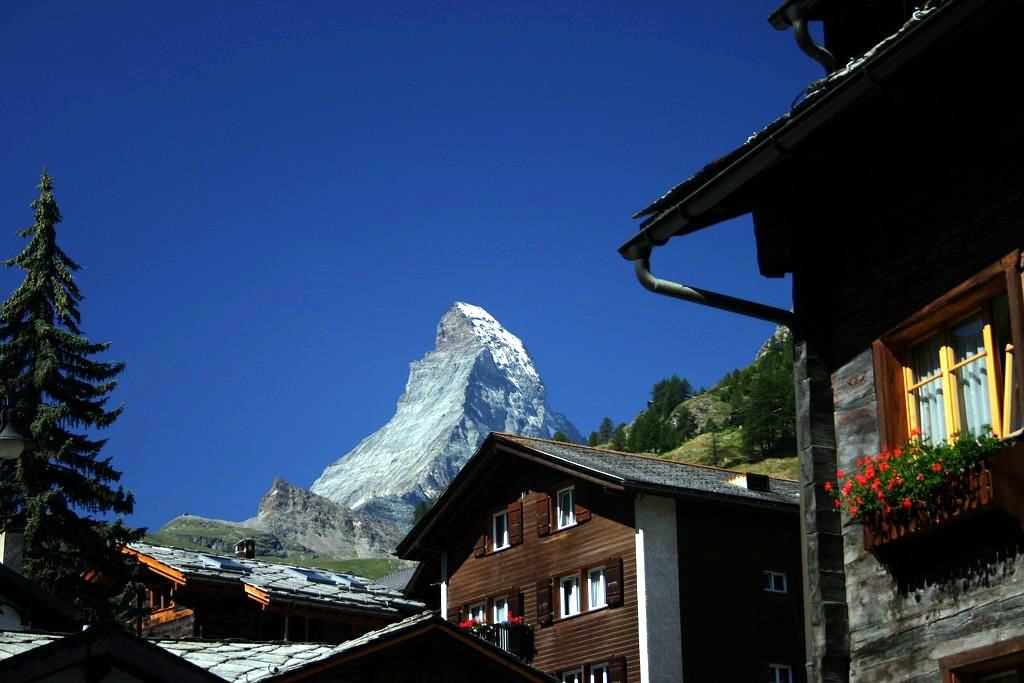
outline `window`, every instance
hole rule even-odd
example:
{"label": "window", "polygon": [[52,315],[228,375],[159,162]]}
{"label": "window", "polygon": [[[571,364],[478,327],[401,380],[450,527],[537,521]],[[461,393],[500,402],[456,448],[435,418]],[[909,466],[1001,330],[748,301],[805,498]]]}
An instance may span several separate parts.
{"label": "window", "polygon": [[976,649],[941,658],[938,662],[943,681],[954,683],[1018,683],[1024,680],[1024,637],[999,642]]}
{"label": "window", "polygon": [[589,569],[587,586],[588,592],[588,610],[594,610],[606,606],[606,584],[604,567]]}
{"label": "window", "polygon": [[912,346],[909,352],[909,366],[905,370],[910,430],[919,429],[922,437],[937,443],[957,433],[979,434],[984,424],[1001,431],[999,412],[1001,408],[999,383],[997,377],[1000,360],[996,356],[996,331],[992,319],[1006,311],[1006,296],[984,303],[982,308],[968,317],[940,327],[934,334]]}
{"label": "window", "polygon": [[559,529],[570,527],[576,524],[575,503],[575,491],[574,487],[569,487],[558,491],[557,497],[557,521]]}
{"label": "window", "polygon": [[608,665],[604,663],[592,665],[590,668],[590,674],[588,683],[608,683],[609,679],[608,672]]}
{"label": "window", "polygon": [[765,570],[763,574],[762,586],[764,591],[776,593],[787,593],[788,589],[787,574],[780,572]]}
{"label": "window", "polygon": [[579,668],[575,670],[567,671],[561,673],[560,678],[561,683],[582,683],[582,672]]}
{"label": "window", "polygon": [[468,616],[470,620],[476,621],[481,623],[486,622],[486,607],[485,603],[481,602],[470,605],[468,609]]}
{"label": "window", "polygon": [[496,551],[506,548],[510,546],[509,535],[508,512],[506,509],[493,515],[492,538],[492,549]]}
{"label": "window", "polygon": [[980,273],[923,309],[875,345],[875,364],[886,439],[890,446],[900,446],[918,429],[922,438],[936,443],[952,439],[959,434],[978,434],[986,424],[1001,438],[1022,429],[1019,356],[1014,347],[1020,344],[1021,331],[1013,329],[1011,311],[1024,312],[1020,291],[1020,276],[1015,266],[1019,256],[1014,254]]}
{"label": "window", "polygon": [[494,598],[492,603],[493,607],[493,622],[491,623],[498,624],[508,621],[509,615],[509,610],[508,599],[503,596],[502,597]]}
{"label": "window", "polygon": [[579,577],[574,575],[563,577],[560,581],[560,616],[567,617],[579,614],[580,610],[579,593]]}
{"label": "window", "polygon": [[793,678],[792,669],[790,666],[781,664],[768,664],[768,683],[793,683]]}

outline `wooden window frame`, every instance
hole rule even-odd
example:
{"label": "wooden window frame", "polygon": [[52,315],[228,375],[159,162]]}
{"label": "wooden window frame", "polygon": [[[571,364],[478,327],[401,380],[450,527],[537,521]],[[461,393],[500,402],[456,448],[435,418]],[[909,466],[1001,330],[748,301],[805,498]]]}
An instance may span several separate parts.
{"label": "wooden window frame", "polygon": [[[582,600],[581,589],[582,589],[579,572],[575,573],[560,575],[557,582],[558,590],[558,613],[560,619],[572,618],[582,614]],[[567,613],[563,590],[564,582],[571,579],[575,581],[575,605],[576,611],[571,613]]]}
{"label": "wooden window frame", "polygon": [[[787,573],[773,570],[763,570],[762,575],[762,580],[768,579],[767,584],[762,586],[764,592],[776,594],[789,594],[788,577]],[[781,576],[782,586],[781,590],[775,587],[776,581]]]}
{"label": "wooden window frame", "polygon": [[[608,683],[609,679],[609,662],[605,661],[589,665],[588,669],[589,669],[586,683]],[[599,673],[603,671],[603,677],[599,679],[594,677]]]}
{"label": "wooden window frame", "polygon": [[787,672],[789,683],[795,683],[793,668],[791,665],[772,662],[767,665],[771,683],[780,683],[780,679],[777,674],[783,671]]}
{"label": "wooden window frame", "polygon": [[[576,501],[576,489],[575,485],[570,485],[557,490],[555,498],[556,526],[557,531],[570,528],[577,526]],[[571,515],[571,521],[563,525],[562,522],[562,493],[569,493],[570,499],[568,509]]]}
{"label": "wooden window frame", "polygon": [[[1022,357],[1017,350],[1024,348],[1024,290],[1022,283],[1020,250],[1016,250],[960,284],[915,313],[872,344],[880,436],[884,446],[901,447],[907,442],[916,424],[916,412],[911,393],[913,386],[909,354],[912,347],[938,334],[947,334],[953,326],[986,310],[985,343],[989,382],[989,399],[993,429],[999,437],[1009,436],[1009,411],[1013,398],[1007,388],[1007,381],[1015,381],[1018,407],[1024,402],[1024,362],[1012,362],[1012,376],[1005,372],[1004,361]],[[952,364],[948,343],[944,341],[940,359],[947,435],[953,439],[959,423],[958,390],[950,383],[956,369],[966,363]],[[1007,348],[994,349],[991,328],[991,300],[1003,293],[1007,295],[1010,323],[1010,340],[1001,340]]]}
{"label": "wooden window frame", "polygon": [[476,607],[481,607],[480,612],[483,616],[482,622],[486,622],[487,612],[487,600],[482,600],[469,604],[466,608],[465,615],[467,620],[473,620],[473,609]]}
{"label": "wooden window frame", "polygon": [[[512,615],[510,596],[506,594],[502,594],[491,598],[490,601],[491,610],[490,610],[492,621],[489,623],[496,624],[501,623],[508,620]],[[499,600],[504,600],[505,606],[506,618],[502,620],[499,620],[497,614],[497,604]]]}
{"label": "wooden window frame", "polygon": [[938,659],[942,683],[976,683],[983,676],[1016,669],[1019,675],[1024,677],[1024,636]]}
{"label": "wooden window frame", "polygon": [[[490,543],[491,552],[498,552],[507,549],[511,547],[510,517],[507,507],[491,514]],[[503,527],[504,531],[504,544],[500,546],[497,543],[497,521],[500,517],[504,519]]]}
{"label": "wooden window frame", "polygon": [[577,681],[583,683],[583,671],[582,667],[577,667],[573,669],[569,669],[559,672],[559,679],[560,683],[566,683],[567,679],[566,676],[575,676]]}
{"label": "wooden window frame", "polygon": [[[596,611],[608,607],[607,596],[607,585],[605,572],[605,568],[602,564],[594,567],[589,567],[585,570],[586,582],[586,599],[587,611]],[[593,575],[600,571],[600,583],[602,602],[598,605],[592,605],[593,589]]]}

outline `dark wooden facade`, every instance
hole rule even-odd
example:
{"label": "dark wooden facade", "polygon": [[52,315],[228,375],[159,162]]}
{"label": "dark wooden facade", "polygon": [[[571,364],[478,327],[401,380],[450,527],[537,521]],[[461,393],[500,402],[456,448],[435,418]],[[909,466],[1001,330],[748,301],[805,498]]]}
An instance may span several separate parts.
{"label": "dark wooden facade", "polygon": [[[533,665],[544,671],[557,672],[625,658],[627,680],[639,681],[639,651],[633,509],[632,494],[606,492],[600,487],[542,466],[509,459],[501,465],[480,506],[468,509],[449,556],[448,618],[456,622],[468,617],[470,605],[484,601],[490,611],[494,597],[519,596],[519,612],[533,628]],[[589,568],[621,566],[621,605],[586,611],[586,572]],[[490,529],[493,511],[522,504],[522,543],[494,552]],[[570,485],[576,486],[580,512],[586,509],[590,519],[559,531],[554,518],[554,497],[560,489]],[[570,575],[579,575],[582,613],[568,618],[559,618],[558,579]],[[478,558],[473,552],[483,536],[487,552]],[[538,508],[543,512],[538,526]]]}
{"label": "dark wooden facade", "polygon": [[[460,623],[470,618],[474,606],[482,605],[490,623],[496,599],[509,599],[511,616],[522,616],[530,626],[530,646],[517,652],[534,666],[557,676],[568,671],[586,671],[591,665],[608,664],[609,682],[675,681],[682,675],[694,680],[761,680],[771,663],[789,667],[795,681],[802,681],[803,644],[799,526],[795,496],[776,492],[770,501],[657,483],[654,491],[623,482],[622,473],[644,466],[646,458],[581,447],[561,447],[557,459],[544,461],[546,442],[492,434],[426,517],[399,546],[399,556],[418,559],[430,569],[423,574],[443,578],[448,621]],[[580,586],[580,614],[562,617],[560,579],[574,575]],[[603,567],[606,581],[606,605],[588,610],[588,572]],[[575,494],[575,524],[558,530],[557,493],[571,486]],[[495,549],[493,517],[507,510],[510,521],[509,547]],[[770,593],[764,590],[765,572],[774,572],[786,589]],[[596,454],[605,459],[575,469],[562,458],[582,457],[580,464]],[[735,473],[713,470],[716,482],[735,478]],[[691,467],[657,461],[669,469]],[[639,552],[646,567],[641,573]]]}
{"label": "dark wooden facade", "polygon": [[[804,649],[799,525],[794,512],[758,511],[714,503],[678,501],[678,546],[680,550],[680,585],[686,589],[680,601],[683,648],[683,680],[761,681],[769,663],[780,664],[791,667],[794,683],[805,680],[803,673]],[[786,575],[786,591],[770,592],[763,589],[764,571]]]}
{"label": "dark wooden facade", "polygon": [[[1016,668],[1024,654],[1024,536],[1017,521],[997,512],[939,528],[889,552],[867,552],[861,526],[840,517],[822,486],[840,470],[853,470],[859,457],[904,444],[910,431],[905,373],[912,345],[988,306],[994,296],[1006,295],[1008,316],[988,378],[999,386],[999,397],[1019,406],[1024,399],[1024,303],[1021,252],[1024,241],[1024,99],[1000,96],[1007,82],[1019,81],[1018,60],[1007,58],[1004,47],[1024,28],[1024,6],[1003,0],[952,1],[929,4],[868,57],[822,85],[812,102],[755,142],[778,151],[774,161],[737,182],[707,215],[728,205],[731,215],[753,213],[761,272],[769,277],[792,273],[794,326],[798,339],[795,369],[807,585],[808,663],[812,681],[974,681],[981,675]],[[882,3],[820,3],[827,7],[855,5],[859,17],[891,11]],[[1017,392],[1008,390],[1004,364],[1006,345],[1012,345]],[[738,177],[746,160],[737,155],[735,165],[718,176]],[[842,30],[843,12],[831,15],[834,30]],[[998,436],[1012,435],[1012,427],[997,427]],[[700,190],[684,200],[697,205]],[[788,134],[792,145],[778,143]]]}

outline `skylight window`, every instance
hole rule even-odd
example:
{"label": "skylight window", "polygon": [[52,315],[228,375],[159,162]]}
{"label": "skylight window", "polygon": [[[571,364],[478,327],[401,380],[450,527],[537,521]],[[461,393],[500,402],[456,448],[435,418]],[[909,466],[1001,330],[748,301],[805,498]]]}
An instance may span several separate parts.
{"label": "skylight window", "polygon": [[310,569],[295,567],[290,567],[285,571],[294,577],[305,580],[309,582],[331,585],[335,585],[339,583],[337,577],[323,573]]}
{"label": "skylight window", "polygon": [[335,575],[339,584],[349,588],[364,589],[366,588],[365,584],[356,578],[350,575],[345,574],[343,575]]}
{"label": "skylight window", "polygon": [[250,569],[231,558],[205,554],[200,554],[199,556],[204,566],[215,569],[246,574],[251,573]]}

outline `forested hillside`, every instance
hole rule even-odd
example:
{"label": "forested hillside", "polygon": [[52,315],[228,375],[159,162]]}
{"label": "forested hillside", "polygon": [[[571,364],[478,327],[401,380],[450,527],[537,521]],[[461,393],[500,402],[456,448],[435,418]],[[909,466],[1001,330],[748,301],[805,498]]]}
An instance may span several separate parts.
{"label": "forested hillside", "polygon": [[762,348],[750,366],[732,371],[710,389],[695,390],[687,380],[674,375],[654,384],[648,404],[630,423],[615,423],[607,416],[589,438],[589,444],[629,452],[654,454],[667,459],[758,472],[786,478],[797,478],[794,402],[792,371],[792,340],[787,332],[780,329]]}

